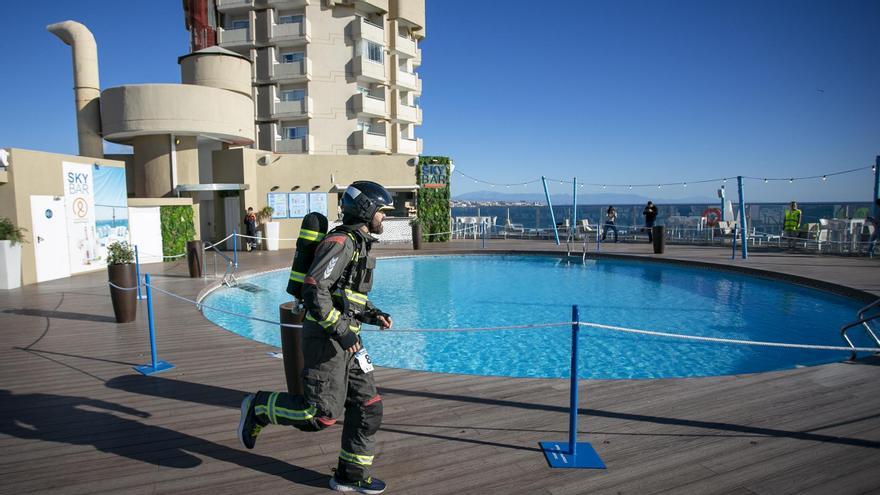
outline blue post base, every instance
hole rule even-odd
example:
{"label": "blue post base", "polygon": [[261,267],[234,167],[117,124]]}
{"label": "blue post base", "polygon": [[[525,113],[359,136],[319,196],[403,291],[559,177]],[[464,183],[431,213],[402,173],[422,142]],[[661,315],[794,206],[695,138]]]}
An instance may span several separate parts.
{"label": "blue post base", "polygon": [[586,442],[577,442],[577,456],[570,456],[569,442],[539,442],[548,463],[551,468],[601,469],[606,469],[605,465],[590,443]]}
{"label": "blue post base", "polygon": [[174,368],[175,366],[165,361],[157,361],[155,368],[151,364],[147,364],[139,366],[135,366],[134,369],[142,374],[147,376],[169,370]]}

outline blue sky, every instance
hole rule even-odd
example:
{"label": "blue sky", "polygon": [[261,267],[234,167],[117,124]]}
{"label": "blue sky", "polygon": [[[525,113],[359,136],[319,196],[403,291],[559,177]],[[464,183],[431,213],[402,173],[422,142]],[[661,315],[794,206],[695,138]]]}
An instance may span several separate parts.
{"label": "blue sky", "polygon": [[[880,1],[647,1],[477,2],[470,0],[427,0],[427,38],[423,43],[423,93],[424,124],[416,133],[425,140],[425,153],[452,156],[459,171],[497,183],[528,181],[542,174],[605,184],[656,183],[739,175],[781,177],[812,175],[872,165],[880,149],[880,38],[875,31],[880,17]],[[140,2],[101,0],[45,1],[38,10],[20,1],[4,6],[8,20],[0,34],[4,65],[0,85],[0,145],[75,154],[76,144],[69,48],[44,30],[47,24],[72,18],[89,26],[98,41],[102,89],[121,84],[180,81],[176,58],[189,50],[180,0]],[[872,190],[870,169],[856,174],[802,182],[746,183],[749,200],[869,200]],[[717,183],[686,188],[666,187],[630,191],[660,199],[697,195],[712,196]],[[490,188],[455,175],[455,193]],[[541,190],[532,186],[510,188],[510,192]],[[583,192],[602,192],[601,187],[586,187]]]}

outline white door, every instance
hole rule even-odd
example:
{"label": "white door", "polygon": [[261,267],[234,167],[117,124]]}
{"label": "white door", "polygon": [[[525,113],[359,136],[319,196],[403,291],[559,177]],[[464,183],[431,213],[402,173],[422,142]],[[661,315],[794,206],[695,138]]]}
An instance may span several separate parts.
{"label": "white door", "polygon": [[161,262],[163,253],[160,213],[160,207],[129,207],[129,226],[131,238],[131,244],[138,247],[138,257],[140,263],[152,263]]}
{"label": "white door", "polygon": [[[240,197],[228,197],[224,198],[224,210],[226,230],[226,234],[224,237],[231,235],[235,232],[241,233],[240,218],[241,212]],[[226,241],[226,250],[233,250],[233,239],[231,238]],[[241,245],[241,239],[237,240],[240,249]]]}
{"label": "white door", "polygon": [[32,222],[37,282],[46,281],[70,276],[70,272],[68,248],[68,238],[64,197],[30,195]]}

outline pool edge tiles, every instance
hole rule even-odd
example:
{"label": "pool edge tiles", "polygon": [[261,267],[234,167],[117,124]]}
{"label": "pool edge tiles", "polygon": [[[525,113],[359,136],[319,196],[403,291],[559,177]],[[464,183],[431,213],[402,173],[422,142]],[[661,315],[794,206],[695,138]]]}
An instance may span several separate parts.
{"label": "pool edge tiles", "polygon": [[[376,289],[369,296],[379,307],[395,316],[395,328],[491,327],[526,323],[565,322],[570,319],[572,301],[582,307],[583,320],[633,328],[718,337],[830,345],[841,345],[807,315],[825,315],[824,324],[839,327],[834,319],[852,316],[859,305],[846,296],[796,284],[725,270],[708,270],[640,260],[600,259],[586,263],[559,263],[565,256],[507,255],[384,257],[379,260]],[[365,332],[364,341],[378,366],[473,375],[549,378],[569,377],[570,328],[550,331],[531,330],[476,332]],[[581,378],[610,379],[671,378],[744,374],[794,368],[806,363],[828,363],[844,359],[847,353],[808,352],[778,360],[781,351],[712,344],[671,342],[667,339],[640,337],[582,328],[582,336]],[[277,322],[277,306],[291,298],[285,293],[286,268],[241,279],[262,288],[250,293],[230,288],[212,292],[201,302],[208,307],[220,301],[223,308],[240,307],[245,312],[263,311],[263,317]],[[240,335],[272,345],[278,345],[278,325],[235,324],[205,309],[204,314],[208,319]],[[754,334],[757,325],[778,312],[769,335]],[[532,287],[542,287],[548,294],[527,292]],[[221,294],[240,296],[226,301]]]}

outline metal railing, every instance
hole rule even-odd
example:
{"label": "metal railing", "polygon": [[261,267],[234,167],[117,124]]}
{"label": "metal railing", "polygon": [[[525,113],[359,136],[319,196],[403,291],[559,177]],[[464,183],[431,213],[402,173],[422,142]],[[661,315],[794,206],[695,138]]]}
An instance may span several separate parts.
{"label": "metal railing", "polygon": [[880,313],[865,318],[865,313],[880,306],[880,298],[872,303],[860,309],[857,315],[857,320],[847,324],[841,328],[841,336],[848,345],[853,349],[851,355],[851,360],[855,360],[857,356],[856,347],[847,334],[850,329],[861,325],[865,328],[867,332],[873,339],[878,346],[878,351],[880,351],[880,341],[874,331],[868,324],[871,321],[880,318]]}
{"label": "metal railing", "polygon": [[210,248],[212,254],[213,270],[213,277],[217,279],[217,256],[219,255],[226,263],[225,270],[221,282],[221,284],[231,287],[237,285],[237,280],[234,273],[236,268],[237,263],[232,259],[217,249],[217,245],[224,242],[232,237],[234,243],[237,243],[237,234],[232,234],[214,243],[205,243],[203,247],[203,255],[202,259],[203,265],[203,276],[207,278],[207,253]]}

